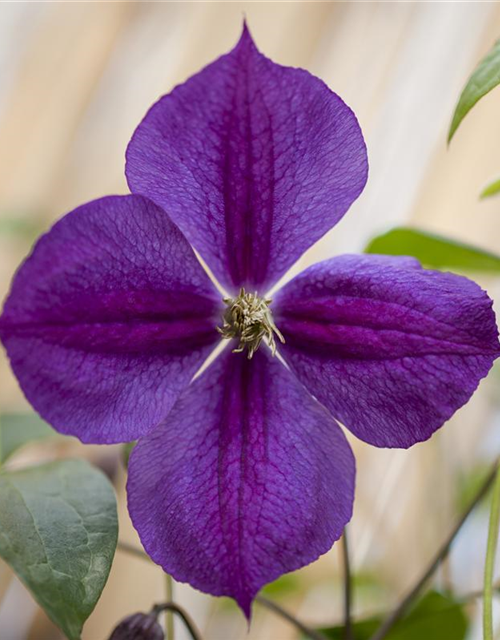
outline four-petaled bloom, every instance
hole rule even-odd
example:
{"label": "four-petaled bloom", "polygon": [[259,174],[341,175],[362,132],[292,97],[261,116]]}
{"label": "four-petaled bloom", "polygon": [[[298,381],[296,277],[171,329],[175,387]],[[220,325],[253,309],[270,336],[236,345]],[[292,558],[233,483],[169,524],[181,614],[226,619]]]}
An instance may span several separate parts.
{"label": "four-petaled bloom", "polygon": [[[132,195],[99,199],[69,213],[41,238],[15,277],[1,320],[2,339],[25,395],[39,413],[58,430],[97,444],[140,440],[130,459],[128,489],[130,514],[148,554],[176,579],[212,594],[233,596],[248,616],[253,597],[264,584],[319,557],[337,540],[352,514],[355,463],[338,420],[362,440],[381,447],[408,447],[431,436],[472,394],[499,352],[497,331],[490,299],[476,284],[460,276],[423,270],[413,258],[343,255],[311,267],[283,287],[271,302],[264,296],[303,252],[338,222],[363,189],[367,175],[366,147],[354,114],[325,84],[305,71],[278,66],[258,52],[246,28],[236,48],[156,102],[137,129],[128,147],[126,172]],[[217,327],[241,354],[227,348],[202,374],[190,381],[220,339]],[[230,297],[223,301],[189,245],[197,250]],[[260,342],[277,347],[283,361]]]}

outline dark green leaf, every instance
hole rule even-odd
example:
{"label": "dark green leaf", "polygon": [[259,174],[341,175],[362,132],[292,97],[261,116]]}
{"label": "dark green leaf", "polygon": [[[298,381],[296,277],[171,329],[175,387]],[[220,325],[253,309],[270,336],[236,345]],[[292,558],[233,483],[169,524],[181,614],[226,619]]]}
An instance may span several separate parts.
{"label": "dark green leaf", "polygon": [[[451,598],[435,591],[431,591],[423,597],[408,615],[395,624],[387,635],[385,640],[464,640],[468,627],[468,620],[464,612],[463,605],[455,601]],[[374,617],[366,620],[354,623],[353,628],[354,640],[369,640],[382,621],[382,617]],[[325,636],[333,640],[344,640],[344,626],[338,626],[322,630]]]}
{"label": "dark green leaf", "polygon": [[0,555],[20,577],[55,624],[59,626],[70,640],[78,640],[84,623],[96,605],[109,574],[117,542],[118,527],[115,496],[111,485],[103,474],[83,460],[65,460],[19,471],[0,472]]}
{"label": "dark green leaf", "polygon": [[32,441],[57,436],[57,433],[46,423],[34,413],[28,414],[0,414],[0,464],[2,463],[19,448]]}
{"label": "dark green leaf", "polygon": [[486,186],[483,190],[480,195],[481,198],[487,198],[496,195],[500,194],[500,179],[499,179],[495,181]]}
{"label": "dark green leaf", "polygon": [[469,79],[460,97],[454,113],[448,136],[448,142],[451,140],[455,132],[465,116],[478,101],[500,83],[500,40],[497,41],[492,49],[476,68]]}
{"label": "dark green leaf", "polygon": [[487,272],[500,273],[500,257],[470,245],[465,244],[440,236],[409,228],[399,227],[392,230],[371,240],[365,249],[366,253],[376,254],[399,255],[412,256],[418,259],[424,266],[441,269],[455,269],[461,271]]}

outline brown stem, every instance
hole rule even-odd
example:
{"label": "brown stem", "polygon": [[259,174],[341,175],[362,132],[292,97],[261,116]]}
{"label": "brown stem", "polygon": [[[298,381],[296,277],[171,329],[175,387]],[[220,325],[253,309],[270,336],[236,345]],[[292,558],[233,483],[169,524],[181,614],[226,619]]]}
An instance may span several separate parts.
{"label": "brown stem", "polygon": [[157,616],[164,611],[168,611],[179,616],[182,620],[192,639],[195,640],[202,640],[201,636],[189,614],[180,606],[172,602],[166,602],[154,606],[152,610],[153,615]]}
{"label": "brown stem", "polygon": [[397,621],[406,613],[410,606],[421,591],[427,582],[432,576],[441,562],[447,555],[453,542],[469,515],[486,494],[494,481],[499,462],[497,460],[487,477],[467,508],[458,520],[455,526],[448,537],[441,546],[417,582],[403,598],[399,604],[385,620],[375,633],[369,640],[384,640],[389,632]]}

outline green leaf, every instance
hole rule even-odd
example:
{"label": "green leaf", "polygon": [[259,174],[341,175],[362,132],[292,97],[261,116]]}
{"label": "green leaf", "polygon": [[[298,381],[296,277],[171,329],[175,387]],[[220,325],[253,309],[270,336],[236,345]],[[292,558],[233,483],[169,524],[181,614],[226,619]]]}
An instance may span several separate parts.
{"label": "green leaf", "polygon": [[[436,591],[431,591],[422,598],[406,617],[397,622],[387,635],[385,640],[442,640],[447,639],[464,640],[468,629],[468,620],[465,614],[463,605],[455,601],[449,596],[444,595]],[[383,617],[373,617],[353,624],[353,640],[369,640],[382,621]],[[323,634],[331,640],[344,640],[344,626],[339,626],[322,630]]]}
{"label": "green leaf", "polygon": [[31,441],[52,437],[59,435],[46,423],[34,413],[30,414],[0,414],[0,464],[12,455],[15,451]]}
{"label": "green leaf", "polygon": [[480,196],[482,199],[490,197],[495,195],[500,194],[500,179],[497,179],[497,180],[493,182],[486,186],[480,194]]}
{"label": "green leaf", "polygon": [[448,142],[450,142],[455,132],[465,116],[478,101],[500,83],[500,40],[498,40],[492,49],[475,69],[462,92],[455,110],[449,132],[448,137]]}
{"label": "green leaf", "polygon": [[12,568],[30,590],[35,598],[55,624],[59,626],[70,640],[79,640],[83,624],[95,607],[108,577],[117,543],[118,528],[115,496],[111,485],[103,474],[83,460],[65,460],[23,470],[0,473],[0,555]]}
{"label": "green leaf", "polygon": [[365,249],[365,253],[378,254],[414,256],[426,267],[442,269],[455,269],[461,271],[488,272],[500,273],[500,257],[472,246],[440,236],[410,228],[401,227],[393,229],[371,240]]}

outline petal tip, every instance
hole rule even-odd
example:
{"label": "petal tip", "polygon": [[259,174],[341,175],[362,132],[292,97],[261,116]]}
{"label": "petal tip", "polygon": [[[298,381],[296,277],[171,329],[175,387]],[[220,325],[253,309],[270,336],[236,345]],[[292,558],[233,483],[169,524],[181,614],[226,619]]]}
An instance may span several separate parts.
{"label": "petal tip", "polygon": [[243,16],[243,23],[241,35],[239,40],[235,48],[246,47],[251,47],[257,49],[249,28],[247,18],[245,14]]}
{"label": "petal tip", "polygon": [[237,604],[242,611],[247,621],[249,628],[251,623],[252,611],[252,606],[255,596],[251,596],[248,592],[243,594],[239,595],[234,598]]}

